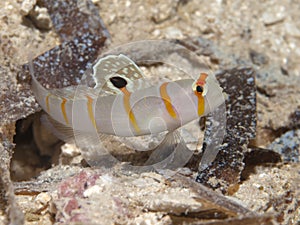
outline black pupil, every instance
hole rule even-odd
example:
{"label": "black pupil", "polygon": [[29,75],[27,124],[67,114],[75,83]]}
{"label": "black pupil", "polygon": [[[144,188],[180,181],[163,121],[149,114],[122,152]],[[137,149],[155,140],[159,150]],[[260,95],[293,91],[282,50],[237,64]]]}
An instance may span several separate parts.
{"label": "black pupil", "polygon": [[196,89],[197,92],[202,93],[203,91],[203,87],[201,86],[197,86]]}
{"label": "black pupil", "polygon": [[127,84],[127,82],[124,78],[117,76],[113,77],[111,77],[110,80],[112,84],[116,87],[120,89],[121,88],[125,87]]}

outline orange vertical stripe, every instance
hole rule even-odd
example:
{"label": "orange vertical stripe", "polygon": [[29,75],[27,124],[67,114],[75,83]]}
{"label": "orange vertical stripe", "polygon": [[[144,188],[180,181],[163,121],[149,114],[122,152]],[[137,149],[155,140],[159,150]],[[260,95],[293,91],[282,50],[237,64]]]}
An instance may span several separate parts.
{"label": "orange vertical stripe", "polygon": [[120,89],[123,92],[124,96],[124,100],[123,98],[124,104],[124,106],[127,113],[130,121],[134,128],[137,134],[140,132],[140,129],[138,125],[135,117],[132,111],[130,104],[130,96],[131,94],[125,87]]}
{"label": "orange vertical stripe", "polygon": [[67,125],[69,125],[69,123],[66,112],[65,105],[67,101],[67,99],[63,98],[62,97],[61,109],[64,119]]}
{"label": "orange vertical stripe", "polygon": [[87,108],[89,116],[90,119],[92,123],[96,130],[97,128],[96,123],[93,111],[93,99],[89,96],[88,95],[86,96],[88,101],[87,102]]}
{"label": "orange vertical stripe", "polygon": [[50,92],[46,97],[45,101],[46,103],[47,114],[48,113],[50,113],[50,109],[49,100],[50,95],[51,96]]}
{"label": "orange vertical stripe", "polygon": [[173,117],[175,120],[177,117],[177,115],[171,103],[171,101],[170,97],[167,92],[166,87],[167,89],[168,82],[164,83],[160,86],[160,93],[161,97],[164,102],[166,108],[171,117]]}
{"label": "orange vertical stripe", "polygon": [[[203,93],[199,93],[196,91],[194,91],[194,94],[197,96],[198,100],[198,115],[200,116],[204,114],[205,108],[205,100],[202,94]],[[205,73],[201,73],[197,81],[196,80],[196,85],[203,87],[206,83],[206,79],[208,76],[209,75]]]}
{"label": "orange vertical stripe", "polygon": [[198,94],[200,93],[195,93],[195,94],[198,98],[198,115],[200,116],[204,114],[205,108],[205,101],[203,96],[201,95]]}

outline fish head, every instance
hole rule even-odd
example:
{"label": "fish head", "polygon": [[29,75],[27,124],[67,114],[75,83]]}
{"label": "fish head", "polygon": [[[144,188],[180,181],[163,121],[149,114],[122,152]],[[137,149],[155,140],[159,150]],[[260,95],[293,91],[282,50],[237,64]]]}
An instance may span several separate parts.
{"label": "fish head", "polygon": [[196,95],[198,99],[198,115],[201,116],[206,115],[211,112],[213,111],[225,102],[225,100],[223,90],[220,86],[218,82],[213,76],[209,76],[209,75],[205,73],[201,73],[198,79],[193,83],[192,87],[194,95]]}

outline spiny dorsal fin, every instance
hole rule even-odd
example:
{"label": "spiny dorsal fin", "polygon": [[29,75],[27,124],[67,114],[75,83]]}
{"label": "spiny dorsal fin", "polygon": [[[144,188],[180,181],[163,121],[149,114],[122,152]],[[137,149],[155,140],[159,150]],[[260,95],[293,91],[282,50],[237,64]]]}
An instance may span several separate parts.
{"label": "spiny dorsal fin", "polygon": [[93,67],[93,72],[92,76],[96,83],[95,89],[101,89],[101,92],[105,92],[107,96],[107,94],[119,94],[122,92],[118,88],[114,86],[110,79],[113,77],[120,77],[127,81],[127,86],[128,91],[133,92],[142,88],[145,88],[151,86],[146,81],[143,73],[141,69],[130,59],[126,56],[121,54],[119,55],[109,55],[103,58],[99,59]]}

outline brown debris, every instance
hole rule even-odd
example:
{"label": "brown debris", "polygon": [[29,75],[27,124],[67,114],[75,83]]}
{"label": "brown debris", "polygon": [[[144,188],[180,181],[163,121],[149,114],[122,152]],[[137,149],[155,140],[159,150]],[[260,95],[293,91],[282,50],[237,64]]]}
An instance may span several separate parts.
{"label": "brown debris", "polygon": [[[84,37],[88,40],[89,38],[87,34],[91,35],[91,42],[95,37],[92,36],[98,36],[99,40],[101,40],[103,36],[107,40],[110,36],[99,14],[97,9],[93,3],[89,0],[82,1],[72,0],[65,1],[63,0],[59,0],[54,3],[50,3],[49,1],[45,0],[39,0],[39,4],[44,7],[48,9],[53,25],[56,31],[59,35],[62,41],[63,42],[72,40],[76,38]],[[94,43],[89,43],[89,46],[93,46]],[[78,42],[78,44],[82,42]]]}
{"label": "brown debris", "polygon": [[37,111],[38,105],[35,100],[31,93],[29,86],[17,86],[15,78],[11,74],[19,71],[19,69],[15,64],[10,64],[8,67],[0,66],[0,75],[2,78],[0,93],[0,125],[4,125],[9,124],[25,117]]}
{"label": "brown debris", "polygon": [[[81,1],[71,0],[67,2],[60,0],[53,4],[40,0],[40,4],[44,7],[47,8],[56,31],[60,36],[62,44],[46,52],[33,60],[32,61],[32,68],[34,75],[43,86],[47,88],[60,88],[78,84],[85,70],[89,68],[94,60],[98,57],[100,49],[104,47],[105,43],[110,37],[94,5],[91,1]],[[23,67],[23,71],[18,75],[19,82],[26,80],[30,77],[29,72],[29,64],[25,64]]]}
{"label": "brown debris", "polygon": [[[58,46],[46,52],[33,60],[29,63],[32,63],[34,76],[36,76],[38,81],[46,88],[60,88],[79,84],[81,78],[86,69],[90,67],[92,62],[97,58],[99,51],[104,45],[106,38],[101,36],[97,36],[89,33],[85,33],[84,35],[79,37],[74,40],[67,42],[65,42]],[[18,76],[19,83],[30,78],[29,65],[27,64],[23,66],[23,70]]]}
{"label": "brown debris", "polygon": [[[219,188],[225,192],[229,185],[239,183],[241,172],[244,168],[244,155],[247,151],[247,147],[250,138],[254,138],[256,129],[256,102],[255,79],[255,71],[250,68],[242,68],[225,71],[217,75],[218,80],[224,91],[228,96],[226,100],[226,131],[223,143],[215,160],[208,168],[203,171],[201,171],[197,178],[197,182],[204,183],[214,188]],[[211,131],[209,126],[205,132],[206,138],[212,136]]]}

